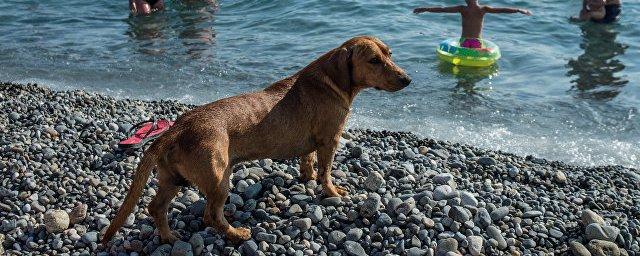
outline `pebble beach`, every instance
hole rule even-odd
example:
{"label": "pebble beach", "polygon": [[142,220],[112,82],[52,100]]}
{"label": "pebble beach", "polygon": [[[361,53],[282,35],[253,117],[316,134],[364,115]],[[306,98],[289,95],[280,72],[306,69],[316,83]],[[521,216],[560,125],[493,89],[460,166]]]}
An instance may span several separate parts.
{"label": "pebble beach", "polygon": [[171,101],[147,101],[123,99],[81,91],[53,91],[42,85],[2,83],[0,89],[0,255],[371,255],[640,255],[640,170],[620,166],[583,167],[530,156],[521,156],[416,136],[412,133],[355,129],[344,131],[333,167],[334,182],[350,191],[347,197],[322,197],[320,186],[314,180],[303,184],[299,179],[298,160],[260,160],[237,165],[231,180],[231,192],[224,210],[232,225],[252,228],[252,239],[240,244],[231,244],[201,221],[205,199],[194,187],[184,188],[169,208],[169,224],[183,239],[172,245],[161,243],[146,207],[155,194],[156,182],[152,176],[136,209],[115,238],[105,246],[100,244],[101,233],[109,224],[127,192],[133,172],[144,150],[121,152],[116,146],[132,125],[151,118],[173,119],[195,106]]}

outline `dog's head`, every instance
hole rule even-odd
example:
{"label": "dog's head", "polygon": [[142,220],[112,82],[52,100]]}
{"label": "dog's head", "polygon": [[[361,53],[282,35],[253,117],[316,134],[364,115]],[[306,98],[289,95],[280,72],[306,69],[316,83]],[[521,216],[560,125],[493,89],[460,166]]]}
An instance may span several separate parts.
{"label": "dog's head", "polygon": [[[381,41],[375,37],[367,36],[359,36],[348,40],[339,47],[333,50],[330,63],[334,66],[335,71],[328,75],[338,76],[333,79],[340,81],[341,85],[344,89],[358,90],[370,87],[387,91],[397,91],[409,85],[411,80],[404,70],[399,67],[392,61],[390,48]],[[344,88],[347,85],[352,88]]]}

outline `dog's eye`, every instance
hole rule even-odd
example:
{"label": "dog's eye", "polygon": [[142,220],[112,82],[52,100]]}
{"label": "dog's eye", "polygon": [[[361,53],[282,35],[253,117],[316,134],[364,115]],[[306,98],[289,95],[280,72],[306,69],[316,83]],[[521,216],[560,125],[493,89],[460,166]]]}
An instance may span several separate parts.
{"label": "dog's eye", "polygon": [[372,58],[369,62],[369,63],[374,64],[378,64],[382,63],[382,60],[378,57],[374,57],[376,58]]}

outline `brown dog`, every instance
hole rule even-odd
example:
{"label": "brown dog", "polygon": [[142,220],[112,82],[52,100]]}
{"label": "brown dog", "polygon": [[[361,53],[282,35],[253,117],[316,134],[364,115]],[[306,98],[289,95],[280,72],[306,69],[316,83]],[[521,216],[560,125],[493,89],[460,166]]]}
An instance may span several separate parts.
{"label": "brown dog", "polygon": [[[177,240],[170,230],[167,218],[167,207],[182,185],[193,184],[207,197],[207,203],[204,214],[204,221],[226,235],[227,239],[234,241],[247,240],[251,235],[249,229],[232,227],[224,217],[223,208],[229,192],[229,179],[233,165],[240,162],[266,158],[284,159],[301,156],[301,180],[318,179],[326,196],[338,196],[347,194],[345,190],[334,185],[331,178],[331,169],[335,151],[354,98],[360,90],[369,87],[391,91],[398,91],[410,84],[411,80],[392,60],[389,48],[377,38],[363,36],[353,38],[322,56],[294,75],[278,82],[261,91],[219,100],[196,108],[180,116],[172,127],[153,143],[145,153],[136,171],[129,191],[115,218],[104,234],[103,243],[107,243],[124,222],[136,204],[153,169],[157,167],[158,191],[148,208],[149,212],[158,228],[163,243],[170,243]],[[312,169],[316,154],[318,162],[319,175]]]}

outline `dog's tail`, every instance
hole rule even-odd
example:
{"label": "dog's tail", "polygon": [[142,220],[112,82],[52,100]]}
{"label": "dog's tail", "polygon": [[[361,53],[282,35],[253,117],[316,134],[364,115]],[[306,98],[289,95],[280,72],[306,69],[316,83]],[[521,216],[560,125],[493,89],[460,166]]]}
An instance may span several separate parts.
{"label": "dog's tail", "polygon": [[115,217],[107,229],[102,239],[102,244],[106,245],[124,223],[129,215],[133,210],[143,192],[145,186],[152,171],[156,165],[157,157],[159,151],[161,147],[157,140],[155,144],[154,142],[145,153],[138,166],[133,178],[131,185],[127,194]]}

